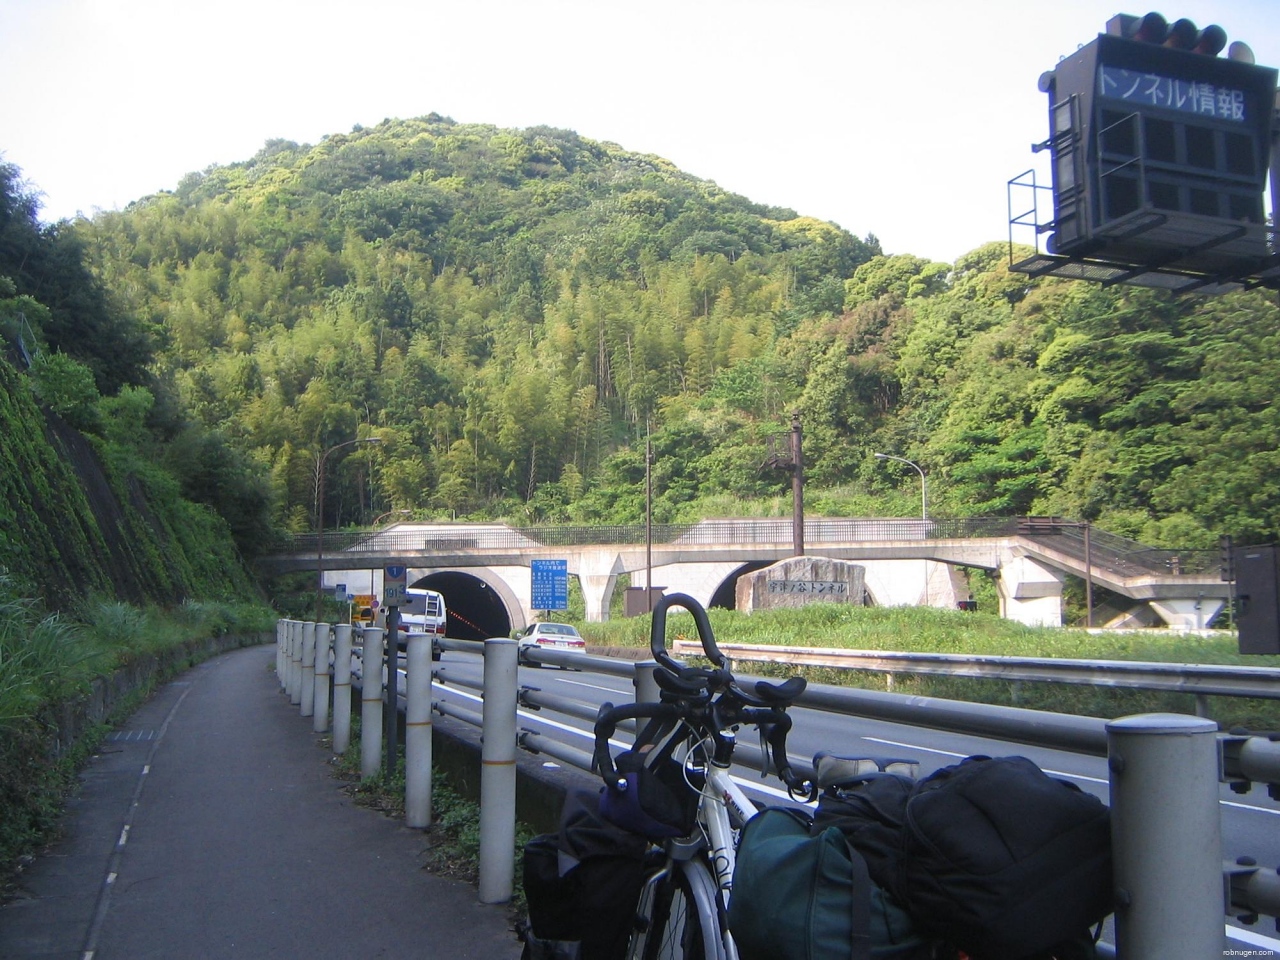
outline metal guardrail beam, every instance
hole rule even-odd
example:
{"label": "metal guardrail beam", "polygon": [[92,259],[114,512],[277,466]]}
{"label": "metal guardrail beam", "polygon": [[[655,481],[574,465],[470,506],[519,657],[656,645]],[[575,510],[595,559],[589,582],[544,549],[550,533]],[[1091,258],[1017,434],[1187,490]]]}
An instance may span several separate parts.
{"label": "metal guardrail beam", "polygon": [[[1223,938],[1222,913],[1250,921],[1280,912],[1280,874],[1246,857],[1220,867],[1219,780],[1238,789],[1259,781],[1275,785],[1280,778],[1280,744],[1267,738],[1218,734],[1211,722],[1176,715],[1150,714],[1114,721],[810,683],[797,706],[1108,757],[1118,890],[1117,949],[1107,945],[1098,955],[1136,958],[1217,954]],[[517,695],[514,642],[505,639],[486,642],[446,641],[447,649],[484,650],[485,706],[483,715],[437,700],[435,711],[483,727],[490,747],[518,746],[588,770],[592,754],[537,731],[515,729]],[[481,826],[482,841],[502,854],[482,865],[481,899],[511,896],[514,804],[509,802]],[[277,628],[277,670],[282,691],[292,699],[300,672],[306,624],[283,622]],[[613,673],[634,672],[650,664],[534,649],[528,659],[588,670],[607,663]],[[524,689],[524,703],[589,718],[595,705]],[[514,797],[514,784],[500,791],[482,783],[482,812]],[[761,751],[741,743],[739,759],[755,767]],[[371,652],[378,653],[381,629],[364,631]],[[1185,732],[1194,732],[1199,743],[1192,758],[1184,749]],[[1190,870],[1182,848],[1203,849]],[[1168,878],[1191,879],[1171,895]],[[500,662],[511,683],[495,683]],[[1164,670],[1201,669],[1193,665],[1157,665]],[[1183,807],[1170,813],[1169,797],[1178,797]],[[425,655],[417,657],[417,670],[430,669]],[[363,669],[362,651],[347,655]],[[1188,789],[1189,774],[1200,784],[1196,792]],[[379,702],[381,698],[361,696],[362,702]],[[1178,949],[1192,943],[1192,954]],[[485,882],[495,893],[485,897]],[[491,757],[481,767],[494,767]]]}
{"label": "metal guardrail beam", "polygon": [[[774,662],[894,674],[903,673],[955,676],[1010,681],[1049,682],[1264,699],[1280,699],[1280,669],[1258,667],[1127,661],[1097,661],[1066,659],[984,656],[722,643],[719,648],[734,660]],[[676,656],[700,656],[701,644],[678,639],[672,645]]]}

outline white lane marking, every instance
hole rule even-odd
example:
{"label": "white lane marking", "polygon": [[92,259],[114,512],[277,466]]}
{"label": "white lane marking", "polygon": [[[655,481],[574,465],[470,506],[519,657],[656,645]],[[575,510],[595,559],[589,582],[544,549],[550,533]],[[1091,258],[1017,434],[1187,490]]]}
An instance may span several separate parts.
{"label": "white lane marking", "polygon": [[1259,813],[1275,816],[1280,816],[1280,809],[1275,809],[1239,802],[1224,800],[1219,800],[1220,805],[1234,808],[1250,812]]}
{"label": "white lane marking", "polygon": [[[972,755],[925,747],[919,745],[871,737],[864,737],[865,740],[904,748],[910,750],[917,750],[951,757],[962,758]],[[1109,780],[1063,771],[1059,771],[1045,768],[1045,772],[1051,775],[1105,785],[1109,785]]]}
{"label": "white lane marking", "polygon": [[130,828],[130,827],[127,823],[122,830],[116,847],[123,847],[127,844]]}
{"label": "white lane marking", "polygon": [[[517,709],[517,716],[556,728],[594,741],[594,731],[584,730],[546,717],[535,711],[527,711]],[[477,702],[483,702],[483,697],[463,691],[450,688],[449,692]],[[621,749],[630,749],[632,744],[614,739],[610,739],[610,744]]]}
{"label": "white lane marking", "polygon": [[616,687],[607,687],[585,682],[558,678],[560,683],[575,685],[614,694],[623,693],[630,692]]}

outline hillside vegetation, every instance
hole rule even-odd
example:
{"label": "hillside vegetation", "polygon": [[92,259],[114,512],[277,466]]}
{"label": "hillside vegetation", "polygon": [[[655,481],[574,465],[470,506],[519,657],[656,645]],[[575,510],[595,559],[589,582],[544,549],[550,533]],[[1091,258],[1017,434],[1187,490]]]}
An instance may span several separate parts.
{"label": "hillside vegetation", "polygon": [[327,462],[326,526],[365,522],[394,509],[435,517],[502,517],[517,522],[628,522],[643,518],[644,438],[653,436],[656,521],[784,510],[785,473],[761,469],[772,437],[786,432],[793,410],[803,418],[810,513],[910,515],[919,499],[915,472],[873,460],[874,450],[910,458],[924,467],[938,515],[1058,513],[1162,546],[1210,546],[1224,533],[1249,542],[1275,537],[1280,524],[1276,410],[1270,399],[1280,358],[1275,295],[1253,291],[1209,300],[1010,274],[1006,244],[989,244],[947,265],[884,252],[831,223],[754,203],[684,174],[668,163],[560,129],[507,130],[430,116],[332,136],[313,146],[273,141],[251,160],[190,175],[177,188],[73,226],[111,301],[155,342],[154,389],[204,428],[203,442],[247,458],[270,500],[270,525],[236,521],[250,500],[227,503],[195,484],[197,498],[223,509],[245,551],[258,550],[268,529],[311,529],[319,453],[358,436],[378,435],[382,446],[341,449]]}

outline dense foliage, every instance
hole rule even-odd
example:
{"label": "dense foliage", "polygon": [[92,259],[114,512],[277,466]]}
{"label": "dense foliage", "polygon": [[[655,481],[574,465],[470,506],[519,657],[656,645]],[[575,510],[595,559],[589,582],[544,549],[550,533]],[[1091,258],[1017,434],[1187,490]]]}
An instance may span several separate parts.
{"label": "dense foliage", "polygon": [[[223,516],[209,506],[221,506],[247,483],[234,475],[236,456],[222,451],[205,428],[159,412],[147,369],[153,358],[148,339],[128,316],[110,307],[108,295],[78,259],[79,241],[66,225],[42,228],[13,168],[0,163],[0,325],[5,353],[0,358],[0,573],[9,572],[25,597],[40,597],[49,607],[70,612],[88,598],[169,603],[212,597],[248,597],[254,591]],[[203,496],[193,481],[205,472],[234,476],[228,486]],[[255,506],[261,519],[267,518],[265,486]]]}
{"label": "dense foliage", "polygon": [[251,552],[270,528],[311,528],[321,454],[356,437],[379,436],[382,445],[339,448],[327,461],[324,513],[327,527],[409,508],[420,516],[501,516],[517,522],[636,522],[644,516],[645,437],[652,437],[656,521],[786,509],[786,474],[761,467],[795,410],[803,416],[809,511],[830,514],[910,514],[919,504],[915,472],[871,458],[876,450],[913,459],[928,473],[930,500],[938,515],[1052,513],[1083,519],[1160,546],[1209,546],[1224,532],[1243,540],[1271,539],[1280,531],[1275,414],[1268,389],[1280,361],[1275,294],[1253,291],[1208,300],[1011,274],[1006,244],[984,245],[950,265],[883,253],[873,235],[861,240],[833,224],[758,205],[682,173],[664,161],[556,129],[506,130],[430,116],[329,137],[313,147],[272,141],[254,159],[188,176],[176,189],[69,226],[114,305],[157,344],[149,385],[160,408],[192,418],[187,439],[168,454],[188,494],[221,510]]}

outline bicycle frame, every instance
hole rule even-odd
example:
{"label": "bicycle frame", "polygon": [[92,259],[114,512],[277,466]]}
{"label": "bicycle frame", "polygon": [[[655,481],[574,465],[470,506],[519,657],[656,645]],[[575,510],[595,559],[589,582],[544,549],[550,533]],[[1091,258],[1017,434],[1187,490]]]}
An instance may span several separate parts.
{"label": "bicycle frame", "polygon": [[[650,879],[654,884],[675,870],[682,871],[699,915],[696,921],[703,932],[703,946],[708,958],[738,960],[738,951],[725,921],[736,861],[735,833],[755,811],[755,807],[744,791],[731,776],[727,765],[708,760],[697,765],[704,778],[696,817],[697,828],[690,838],[666,841],[667,858],[663,868]],[[722,736],[732,739],[732,734],[726,731]],[[694,744],[691,753],[699,748]]]}
{"label": "bicycle frame", "polygon": [[706,772],[707,778],[699,808],[699,821],[705,832],[708,843],[707,856],[726,908],[731,894],[733,870],[736,863],[736,847],[733,822],[735,818],[739,827],[755,812],[755,808],[742,789],[730,776],[728,769],[715,765],[709,765]]}
{"label": "bicycle frame", "polygon": [[[794,773],[786,755],[786,735],[792,724],[785,709],[804,689],[805,681],[797,676],[780,685],[757,680],[749,689],[739,686],[715,643],[705,610],[691,597],[676,594],[663,598],[654,609],[650,647],[659,666],[653,676],[662,691],[662,700],[619,707],[604,703],[596,721],[596,763],[606,784],[606,805],[616,796],[618,823],[652,838],[672,838],[669,826],[683,832],[685,825],[655,820],[640,804],[639,779],[634,768],[621,777],[610,752],[610,739],[620,720],[648,718],[651,724],[638,729],[630,763],[650,752],[663,764],[684,750],[678,761],[684,766],[686,785],[698,794],[695,826],[689,834],[662,841],[665,857],[662,867],[650,875],[644,885],[629,956],[648,958],[677,956],[682,960],[707,960],[738,960],[738,951],[728,928],[727,915],[736,861],[736,833],[756,811],[756,807],[729,773],[735,746],[735,732],[742,724],[756,727],[768,742],[777,775],[791,790],[809,792],[812,786]],[[686,667],[671,658],[665,646],[666,609],[673,605],[684,606],[693,616],[711,669]]]}

